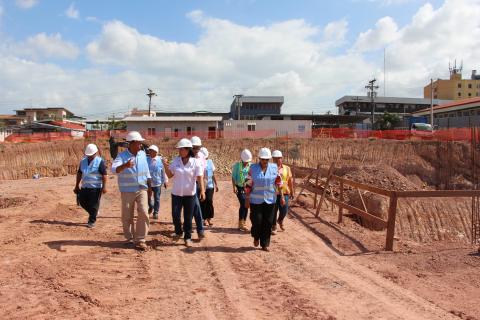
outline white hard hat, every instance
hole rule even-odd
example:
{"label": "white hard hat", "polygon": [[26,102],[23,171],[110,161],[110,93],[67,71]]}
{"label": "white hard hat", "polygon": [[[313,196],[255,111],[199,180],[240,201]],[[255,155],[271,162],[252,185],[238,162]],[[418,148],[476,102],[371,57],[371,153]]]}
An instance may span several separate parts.
{"label": "white hard hat", "polygon": [[271,159],[272,157],[271,152],[269,148],[261,148],[259,152],[258,157],[261,159]]}
{"label": "white hard hat", "polygon": [[181,139],[177,144],[176,147],[177,149],[182,148],[192,148],[192,144],[190,140],[185,138]]}
{"label": "white hard hat", "polygon": [[133,141],[143,141],[146,139],[143,139],[140,133],[136,131],[132,131],[128,133],[126,137],[126,141],[130,142]]}
{"label": "white hard hat", "polygon": [[272,157],[275,158],[282,158],[283,156],[281,151],[279,150],[275,150],[274,152],[273,150]]}
{"label": "white hard hat", "polygon": [[159,148],[155,145],[151,145],[148,149],[148,150],[152,150],[156,152],[157,153],[159,152]]}
{"label": "white hard hat", "polygon": [[251,150],[245,149],[241,152],[241,160],[244,162],[248,162],[252,161],[252,155],[250,151]]}
{"label": "white hard hat", "polygon": [[193,136],[190,140],[192,144],[192,146],[202,146],[202,144],[201,139],[197,136]]}
{"label": "white hard hat", "polygon": [[98,152],[98,147],[94,144],[88,144],[85,149],[85,155],[87,156],[91,156]]}
{"label": "white hard hat", "polygon": [[209,157],[209,153],[207,149],[208,148],[203,147],[200,149],[200,153],[201,151],[204,155],[206,159],[207,158]]}

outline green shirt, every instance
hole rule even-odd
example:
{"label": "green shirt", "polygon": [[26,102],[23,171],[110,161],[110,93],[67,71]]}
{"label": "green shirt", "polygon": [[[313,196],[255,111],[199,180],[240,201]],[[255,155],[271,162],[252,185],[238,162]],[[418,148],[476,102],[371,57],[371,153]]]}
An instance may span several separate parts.
{"label": "green shirt", "polygon": [[237,186],[242,187],[244,186],[245,179],[248,174],[250,167],[250,163],[249,163],[244,167],[242,161],[238,161],[240,162],[235,163],[232,168],[232,177],[234,181]]}

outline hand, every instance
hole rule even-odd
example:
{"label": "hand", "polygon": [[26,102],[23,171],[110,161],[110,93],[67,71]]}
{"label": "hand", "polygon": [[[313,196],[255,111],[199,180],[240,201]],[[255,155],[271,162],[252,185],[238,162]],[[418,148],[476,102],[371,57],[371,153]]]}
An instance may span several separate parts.
{"label": "hand", "polygon": [[237,191],[235,187],[233,187],[233,193],[236,194],[237,194]]}
{"label": "hand", "polygon": [[124,164],[125,168],[130,168],[134,167],[134,164],[131,158],[130,160],[129,158],[128,162],[127,162]]}
{"label": "hand", "polygon": [[76,194],[77,194],[81,191],[80,190],[79,186],[75,186],[74,190],[72,191]]}
{"label": "hand", "polygon": [[201,202],[205,201],[206,197],[205,193],[203,190],[200,194],[200,200]]}
{"label": "hand", "polygon": [[295,197],[294,194],[295,193],[292,193],[289,198],[289,199],[293,201]]}
{"label": "hand", "polygon": [[162,157],[162,160],[161,160],[164,166],[168,166],[168,162],[166,158],[164,157]]}
{"label": "hand", "polygon": [[107,193],[107,189],[106,188],[102,188],[102,194],[106,194]]}
{"label": "hand", "polygon": [[250,199],[248,198],[246,198],[245,203],[245,208],[248,209],[250,208]]}
{"label": "hand", "polygon": [[219,192],[219,190],[218,186],[215,186],[215,192]]}
{"label": "hand", "polygon": [[283,195],[280,199],[280,204],[283,206],[285,206],[286,200],[285,202],[285,198]]}
{"label": "hand", "polygon": [[168,183],[164,183],[164,188],[167,189],[168,187]]}

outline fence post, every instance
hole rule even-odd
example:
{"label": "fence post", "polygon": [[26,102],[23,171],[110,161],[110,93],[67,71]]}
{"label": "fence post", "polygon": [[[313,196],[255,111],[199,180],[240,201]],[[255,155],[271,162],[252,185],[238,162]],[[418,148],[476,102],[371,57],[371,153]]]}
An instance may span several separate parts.
{"label": "fence post", "polygon": [[[317,164],[317,170],[315,183],[315,187],[318,187],[319,174],[320,164]],[[314,200],[314,207],[312,208],[316,209],[317,207],[317,193],[315,193]]]}
{"label": "fence post", "polygon": [[385,247],[386,251],[393,251],[393,246],[395,230],[396,215],[397,209],[397,204],[398,200],[396,192],[391,195],[390,200],[388,215],[387,226],[386,245]]}
{"label": "fence post", "polygon": [[[343,202],[344,198],[344,184],[342,179],[340,182],[340,201]],[[343,219],[343,207],[341,206],[339,206],[338,223],[342,223]]]}

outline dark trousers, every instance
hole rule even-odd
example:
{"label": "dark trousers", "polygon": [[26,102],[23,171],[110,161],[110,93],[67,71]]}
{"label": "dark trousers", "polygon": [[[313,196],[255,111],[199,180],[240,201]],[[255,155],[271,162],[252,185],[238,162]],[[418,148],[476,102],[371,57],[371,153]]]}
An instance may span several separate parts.
{"label": "dark trousers", "polygon": [[275,225],[277,221],[277,217],[278,217],[278,222],[281,224],[288,213],[289,197],[289,195],[284,195],[285,200],[285,204],[283,207],[280,203],[281,196],[277,194],[276,204],[275,202],[274,211],[274,225]]}
{"label": "dark trousers", "polygon": [[195,219],[196,229],[198,234],[200,234],[204,232],[203,219],[202,215],[202,211],[199,198],[200,194],[200,190],[201,189],[197,188],[196,194],[194,197],[194,203],[193,218]]}
{"label": "dark trousers", "polygon": [[101,194],[101,188],[81,188],[79,195],[79,203],[81,207],[87,211],[89,215],[88,223],[93,224],[96,222],[97,214],[99,209]]}
{"label": "dark trousers", "polygon": [[161,186],[157,186],[159,187],[153,187],[151,188],[152,190],[153,199],[149,198],[148,201],[150,211],[151,210],[153,210],[153,214],[157,214],[159,213],[160,203],[161,190]]}
{"label": "dark trousers", "polygon": [[246,220],[248,215],[248,210],[245,206],[245,197],[246,197],[244,188],[242,187],[238,187],[237,185],[237,197],[240,205],[239,210],[239,220]]}
{"label": "dark trousers", "polygon": [[[191,239],[192,227],[192,220],[194,209],[196,196],[180,196],[172,195],[172,218],[175,228],[175,232],[177,235],[181,235],[183,231],[184,235],[184,239]],[[182,222],[181,217],[182,207],[183,209],[183,229],[182,228]]]}
{"label": "dark trousers", "polygon": [[201,206],[202,216],[204,220],[213,218],[214,216],[214,211],[213,200],[214,190],[213,188],[210,188],[206,189],[206,197],[205,201],[201,202]]}
{"label": "dark trousers", "polygon": [[252,224],[251,233],[252,237],[256,240],[260,239],[260,245],[263,247],[268,247],[270,244],[270,240],[272,227],[274,220],[274,214],[273,210],[274,204],[268,204],[264,202],[261,204],[250,204],[251,209],[250,218]]}

